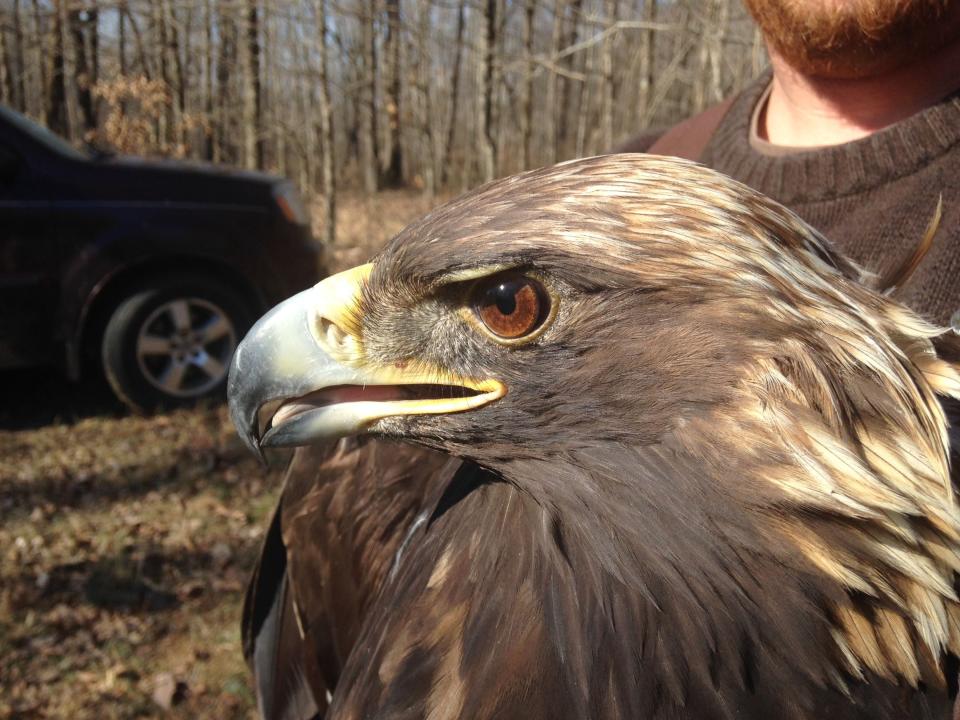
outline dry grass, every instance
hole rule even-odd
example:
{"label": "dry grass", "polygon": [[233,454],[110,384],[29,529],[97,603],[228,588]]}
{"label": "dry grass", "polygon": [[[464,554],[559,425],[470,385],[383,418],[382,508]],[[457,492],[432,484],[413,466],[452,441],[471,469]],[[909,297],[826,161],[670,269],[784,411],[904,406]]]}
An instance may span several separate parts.
{"label": "dry grass", "polygon": [[[262,468],[242,447],[222,407],[141,417],[127,416],[108,400],[77,410],[76,389],[42,373],[23,379],[22,375],[0,374],[5,405],[0,414],[0,456],[0,718],[247,718],[255,715],[250,679],[241,655],[239,623],[244,588],[279,489],[283,457],[274,457],[271,469]],[[429,210],[431,203],[416,193],[389,192],[372,199],[344,197],[340,209],[339,239],[331,258],[335,270],[363,262],[409,221]],[[29,386],[38,377],[53,388],[41,394]]]}

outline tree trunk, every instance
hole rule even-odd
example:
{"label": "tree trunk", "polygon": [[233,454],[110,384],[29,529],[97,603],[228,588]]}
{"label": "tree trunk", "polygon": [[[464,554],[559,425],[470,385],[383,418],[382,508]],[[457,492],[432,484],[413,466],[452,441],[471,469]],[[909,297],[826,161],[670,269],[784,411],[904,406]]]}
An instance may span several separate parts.
{"label": "tree trunk", "polygon": [[20,0],[14,0],[13,4],[14,44],[13,50],[15,61],[11,68],[15,74],[14,81],[16,107],[22,112],[27,112],[26,75],[27,70],[24,45],[23,22],[20,7]]}
{"label": "tree trunk", "polygon": [[331,101],[328,80],[328,60],[326,18],[326,0],[316,0],[319,43],[319,101],[322,168],[325,220],[323,241],[329,248],[334,245],[336,237],[336,189],[334,167],[334,140]]}
{"label": "tree trunk", "polygon": [[[573,108],[570,98],[575,80],[566,77],[561,79],[558,136],[558,154],[561,159],[566,156],[569,137],[569,117]],[[583,0],[570,0],[569,7],[569,14],[566,18],[564,35],[561,44],[562,48],[567,48],[575,44],[578,40],[579,29]],[[576,55],[570,55],[561,62],[570,70],[574,70],[574,64],[577,60]],[[581,87],[580,92],[581,100],[585,88]],[[587,60],[580,60],[581,64],[585,64]],[[579,118],[579,110],[576,118]],[[589,54],[590,50],[585,51]]]}
{"label": "tree trunk", "polygon": [[446,138],[440,160],[441,174],[441,185],[446,186],[449,179],[449,167],[453,143],[455,136],[463,50],[463,38],[465,22],[465,0],[460,0],[458,7],[456,34],[454,49],[455,54],[450,89],[450,103],[448,117]]}
{"label": "tree trunk", "polygon": [[11,76],[10,69],[14,67],[12,60],[12,55],[8,52],[6,34],[6,29],[0,21],[0,102],[7,104],[13,104],[14,92]]}
{"label": "tree trunk", "polygon": [[359,116],[360,125],[359,132],[360,155],[365,192],[372,194],[379,189],[379,157],[376,94],[377,60],[376,55],[376,34],[375,30],[376,0],[370,0],[366,5],[367,13],[361,18],[362,70]]}
{"label": "tree trunk", "polygon": [[425,195],[431,198],[435,195],[437,172],[436,141],[434,133],[433,112],[430,79],[431,54],[429,50],[430,40],[430,0],[421,0],[418,36],[419,48],[417,72],[419,95],[419,106],[417,116],[420,133],[420,151]]}
{"label": "tree trunk", "polygon": [[128,73],[127,58],[127,51],[126,14],[121,6],[118,9],[118,64],[119,74],[121,78],[126,77]]}
{"label": "tree trunk", "polygon": [[504,80],[503,60],[506,56],[505,40],[507,32],[505,22],[507,15],[505,8],[505,0],[495,0],[494,10],[496,20],[494,24],[492,83],[492,102],[491,135],[493,139],[494,157],[494,178],[504,173],[501,165],[503,161],[503,149],[509,146],[509,116],[513,114],[508,109],[513,102],[513,97],[509,93],[510,88]]}
{"label": "tree trunk", "polygon": [[613,121],[614,111],[614,82],[613,55],[617,34],[614,29],[617,21],[617,0],[605,0],[605,10],[607,33],[602,46],[602,98],[600,132],[601,130],[600,147],[600,152],[608,152],[613,149],[614,133]]}
{"label": "tree trunk", "polygon": [[[656,32],[651,28],[642,31],[640,53],[639,90],[637,107],[641,118],[641,127],[648,127],[652,119],[652,101],[655,78]],[[644,0],[643,17],[644,22],[652,23],[656,22],[657,12],[657,0]]]}
{"label": "tree trunk", "polygon": [[[315,83],[312,72],[307,75],[303,82],[298,83],[298,99],[304,133],[303,142],[303,156],[299,168],[301,190],[312,194],[316,188],[316,177],[315,162],[317,154],[317,125],[313,90],[316,84],[320,83],[319,73]],[[312,68],[312,52],[308,51],[305,40],[300,36],[298,27],[298,59],[303,68]],[[325,13],[325,9],[317,6],[315,10],[315,24],[314,31],[319,41],[324,29],[325,17],[319,17]]]}
{"label": "tree trunk", "polygon": [[234,137],[232,124],[231,101],[230,83],[232,71],[237,67],[238,53],[238,30],[235,16],[230,11],[225,2],[221,1],[219,17],[220,47],[216,72],[217,80],[217,95],[218,117],[214,153],[214,160],[239,163],[241,159],[235,143],[229,139]]}
{"label": "tree trunk", "polygon": [[715,27],[717,22],[720,9],[717,0],[707,0],[700,9],[704,17],[700,22],[698,45],[696,56],[696,65],[693,71],[693,82],[691,114],[696,114],[704,110],[711,101],[712,93],[710,71],[712,47],[717,31]]}
{"label": "tree trunk", "polygon": [[722,65],[723,61],[724,42],[729,16],[730,7],[729,0],[715,0],[715,16],[711,25],[711,40],[709,52],[710,80],[707,104],[713,104],[723,99]]}
{"label": "tree trunk", "polygon": [[396,187],[403,183],[403,158],[401,138],[402,62],[401,51],[402,43],[400,23],[400,0],[385,0],[387,27],[386,49],[389,65],[389,80],[386,106],[389,135],[389,157],[382,175],[381,186]]}
{"label": "tree trunk", "polygon": [[576,107],[576,121],[574,137],[573,157],[582,157],[586,155],[587,125],[592,104],[591,99],[591,88],[596,85],[596,54],[599,49],[595,46],[591,46],[581,53],[581,72],[585,80],[579,84]]}
{"label": "tree trunk", "polygon": [[[81,19],[81,10],[73,9],[67,15],[71,33],[74,58],[75,78],[80,116],[82,124],[81,133],[84,140],[91,141],[96,130],[97,120],[92,92],[92,88],[96,81],[94,57],[97,45],[97,12],[94,8],[87,11],[89,17],[85,20]],[[87,51],[87,30],[93,34],[90,40],[91,53],[89,59]]]}
{"label": "tree trunk", "polygon": [[[186,113],[186,93],[187,87],[186,72],[181,51],[181,37],[188,42],[190,24],[189,19],[189,14],[192,8],[188,6],[188,16],[186,22],[181,26],[175,8],[167,3],[165,8],[167,12],[165,22],[167,29],[167,44],[165,49],[170,76],[173,84],[171,91],[172,115],[172,137],[175,144],[178,148],[184,148],[186,141],[186,129],[184,117]],[[189,46],[186,55],[189,57]]]}
{"label": "tree trunk", "polygon": [[[560,137],[560,128],[557,116],[566,110],[558,106],[557,96],[559,78],[557,72],[551,69],[547,78],[545,105],[546,109],[546,124],[547,128],[546,139],[546,164],[552,164],[556,162]],[[559,62],[558,58],[561,48],[563,23],[563,19],[566,7],[566,0],[558,0],[554,7],[554,20],[551,38],[550,55],[549,59],[553,63]]]}
{"label": "tree trunk", "polygon": [[51,87],[51,81],[47,73],[47,61],[48,57],[46,35],[44,29],[39,0],[33,0],[33,14],[35,37],[34,47],[36,51],[35,58],[35,64],[39,71],[40,88],[39,95],[39,113],[46,122],[50,116],[48,100]]}
{"label": "tree trunk", "polygon": [[121,6],[121,12],[129,22],[130,28],[133,33],[137,52],[137,57],[140,64],[140,73],[149,80],[153,79],[155,76],[152,70],[151,64],[146,52],[145,44],[137,22],[126,3]]}
{"label": "tree trunk", "polygon": [[246,30],[247,66],[246,70],[243,115],[244,149],[244,163],[247,168],[255,169],[263,167],[264,153],[263,139],[261,129],[261,94],[259,20],[257,0],[248,0]]}
{"label": "tree trunk", "polygon": [[[281,176],[289,176],[287,151],[288,135],[287,128],[293,124],[291,113],[295,111],[296,102],[288,104],[286,95],[280,93],[279,88],[284,84],[278,79],[282,76],[274,70],[280,67],[277,56],[282,44],[278,41],[278,24],[275,19],[264,15],[263,24],[265,36],[264,49],[263,76],[265,80],[264,105],[267,117],[263,124],[269,123],[273,145],[271,152],[264,151],[264,167],[269,167]],[[296,80],[292,77],[289,87],[295,91]]]}
{"label": "tree trunk", "polygon": [[533,60],[534,40],[534,24],[536,9],[536,0],[525,0],[523,34],[523,43],[526,59],[523,84],[523,90],[521,106],[521,134],[523,169],[528,169],[533,166],[532,151],[533,103],[533,80],[534,64]]}
{"label": "tree trunk", "polygon": [[204,37],[203,57],[204,61],[204,116],[205,140],[204,157],[210,161],[217,161],[219,154],[216,141],[216,134],[214,120],[214,69],[215,65],[214,54],[214,28],[215,16],[213,0],[205,0]]}
{"label": "tree trunk", "polygon": [[158,79],[163,82],[165,90],[168,96],[164,105],[164,112],[157,117],[157,133],[158,147],[168,147],[171,142],[171,138],[173,123],[173,107],[170,95],[172,88],[169,67],[167,61],[167,46],[166,7],[168,0],[153,0],[150,5],[151,9],[151,29],[150,37],[153,45],[151,49],[158,72]]}
{"label": "tree trunk", "polygon": [[67,94],[66,39],[67,38],[65,0],[57,0],[54,7],[55,11],[52,66],[49,82],[46,122],[47,127],[57,133],[72,139],[70,116]]}
{"label": "tree trunk", "polygon": [[479,121],[477,140],[480,160],[481,182],[488,182],[495,177],[497,160],[492,128],[493,97],[496,90],[494,83],[494,49],[496,41],[497,0],[486,0],[483,7],[483,23],[478,44],[479,54],[482,62],[478,92]]}
{"label": "tree trunk", "polygon": [[[96,85],[100,79],[101,58],[99,24],[99,11],[94,3],[89,13],[88,22],[90,31],[89,36],[89,54],[90,56],[89,67],[91,82],[91,87]],[[94,113],[95,118],[99,117],[98,109],[101,101],[95,96],[93,101]]]}

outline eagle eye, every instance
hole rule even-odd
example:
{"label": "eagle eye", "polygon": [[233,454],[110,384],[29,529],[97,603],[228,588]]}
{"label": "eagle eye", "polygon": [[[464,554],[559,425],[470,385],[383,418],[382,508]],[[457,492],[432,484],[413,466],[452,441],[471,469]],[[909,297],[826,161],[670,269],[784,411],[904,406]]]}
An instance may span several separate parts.
{"label": "eagle eye", "polygon": [[538,329],[549,316],[550,308],[549,296],[542,284],[535,280],[519,274],[501,274],[479,282],[474,291],[473,307],[482,324],[495,336],[507,340],[516,340],[524,338]]}

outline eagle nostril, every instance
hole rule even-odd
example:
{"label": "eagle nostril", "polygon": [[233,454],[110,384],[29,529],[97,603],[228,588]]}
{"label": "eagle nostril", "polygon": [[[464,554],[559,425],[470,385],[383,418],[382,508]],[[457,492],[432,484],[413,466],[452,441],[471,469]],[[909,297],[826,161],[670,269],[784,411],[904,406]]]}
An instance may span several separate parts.
{"label": "eagle nostril", "polygon": [[339,348],[343,345],[346,333],[331,320],[318,314],[316,317],[314,325],[314,335],[321,344],[331,349]]}
{"label": "eagle nostril", "polygon": [[311,325],[311,331],[315,339],[323,350],[340,361],[356,358],[360,351],[358,338],[332,320],[317,312]]}

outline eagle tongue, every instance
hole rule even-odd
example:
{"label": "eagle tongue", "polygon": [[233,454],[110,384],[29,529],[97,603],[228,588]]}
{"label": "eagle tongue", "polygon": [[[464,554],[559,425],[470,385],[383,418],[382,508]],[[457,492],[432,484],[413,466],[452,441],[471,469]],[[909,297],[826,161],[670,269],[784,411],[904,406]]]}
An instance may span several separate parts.
{"label": "eagle tongue", "polygon": [[383,402],[406,399],[412,394],[402,386],[392,385],[370,385],[366,386],[346,385],[319,390],[283,403],[272,417],[271,426],[276,427],[298,415],[308,411],[336,404],[362,401]]}

